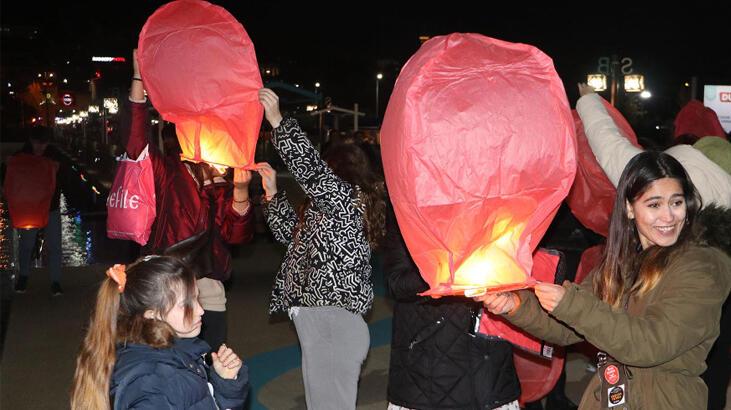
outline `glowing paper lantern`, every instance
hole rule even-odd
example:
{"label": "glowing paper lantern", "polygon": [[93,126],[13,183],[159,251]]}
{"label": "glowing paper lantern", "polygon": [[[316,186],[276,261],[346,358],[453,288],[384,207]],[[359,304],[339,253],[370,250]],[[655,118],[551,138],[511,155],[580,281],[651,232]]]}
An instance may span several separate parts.
{"label": "glowing paper lantern", "polygon": [[428,40],[402,69],[389,102],[381,132],[383,164],[391,201],[407,246],[430,289],[426,294],[437,295],[471,293],[486,289],[506,289],[524,287],[529,284],[533,252],[570,187],[575,173],[574,127],[563,87],[550,58],[532,46],[509,43],[475,34],[453,34]]}
{"label": "glowing paper lantern", "polygon": [[11,221],[14,228],[22,229],[41,228],[47,226],[50,206],[56,188],[56,173],[60,164],[45,157],[24,153],[20,153],[7,158],[7,169],[4,182],[4,194],[7,199]]}
{"label": "glowing paper lantern", "polygon": [[178,0],[164,5],[149,17],[139,36],[138,53],[139,66],[151,101],[164,119],[175,123],[183,159],[233,167],[252,167],[263,111],[257,94],[262,84],[253,44],[242,25],[225,9],[200,0]]}
{"label": "glowing paper lantern", "polygon": [[707,136],[714,136],[726,138],[726,135],[715,111],[710,108],[706,107],[699,101],[695,100],[690,100],[678,113],[674,122],[675,127],[674,138],[684,134],[692,134],[700,138]]}
{"label": "glowing paper lantern", "polygon": [[[568,205],[572,212],[583,225],[595,232],[606,237],[608,233],[609,220],[616,195],[616,189],[603,171],[592,151],[586,136],[583,124],[577,112],[572,110],[575,125],[577,145],[577,172],[574,182],[566,199]],[[636,134],[621,113],[605,100],[601,99],[604,106],[622,135],[634,145],[641,148],[637,141]]]}

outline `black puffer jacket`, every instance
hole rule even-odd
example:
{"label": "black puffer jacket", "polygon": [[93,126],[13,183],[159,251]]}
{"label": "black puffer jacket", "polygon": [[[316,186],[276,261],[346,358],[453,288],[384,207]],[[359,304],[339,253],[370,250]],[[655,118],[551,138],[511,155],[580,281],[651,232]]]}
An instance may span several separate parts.
{"label": "black puffer jacket", "polygon": [[472,328],[480,305],[462,297],[448,297],[433,299],[415,295],[428,289],[409,254],[392,213],[387,216],[387,237],[384,246],[384,267],[391,293],[396,301],[393,313],[393,327],[387,399],[394,404],[413,409],[491,409],[518,399],[521,391],[514,367],[511,345],[505,341],[472,334]]}

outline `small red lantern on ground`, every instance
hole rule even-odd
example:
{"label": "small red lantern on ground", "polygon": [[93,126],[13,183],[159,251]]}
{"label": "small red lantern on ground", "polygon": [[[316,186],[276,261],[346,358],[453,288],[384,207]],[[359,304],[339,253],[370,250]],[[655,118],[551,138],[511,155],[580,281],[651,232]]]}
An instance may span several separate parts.
{"label": "small red lantern on ground", "polygon": [[430,289],[427,294],[437,296],[451,294],[472,294],[487,290],[521,288],[531,284],[532,254],[570,188],[576,170],[574,127],[564,89],[549,57],[533,46],[505,42],[476,34],[453,34],[428,40],[402,69],[389,102],[381,132],[383,164],[391,201],[407,246]]}
{"label": "small red lantern on ground", "polygon": [[225,9],[200,0],[177,0],[162,6],[149,17],[139,36],[138,55],[140,70],[152,103],[165,120],[175,123],[183,159],[239,168],[253,166],[254,154],[263,112],[257,96],[262,83],[253,43],[241,24]]}
{"label": "small red lantern on ground", "polygon": [[7,158],[7,169],[4,182],[4,194],[7,199],[11,222],[14,228],[20,229],[43,228],[48,224],[50,206],[56,187],[56,173],[60,164],[45,157],[24,153],[20,153]]}

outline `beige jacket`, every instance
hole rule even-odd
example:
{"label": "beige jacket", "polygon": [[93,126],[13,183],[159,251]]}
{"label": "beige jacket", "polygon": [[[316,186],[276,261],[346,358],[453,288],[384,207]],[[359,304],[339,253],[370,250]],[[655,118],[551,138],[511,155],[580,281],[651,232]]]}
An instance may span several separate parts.
{"label": "beige jacket", "polygon": [[[577,103],[576,109],[583,123],[587,138],[593,152],[599,164],[612,183],[616,187],[622,172],[629,161],[642,150],[634,146],[622,135],[602,104],[601,99],[597,94],[591,93],[580,98]],[[678,145],[665,150],[667,154],[671,155],[681,163],[699,192],[704,206],[714,202],[720,206],[731,209],[731,175],[725,171],[718,165],[706,157],[703,153],[689,145]]]}

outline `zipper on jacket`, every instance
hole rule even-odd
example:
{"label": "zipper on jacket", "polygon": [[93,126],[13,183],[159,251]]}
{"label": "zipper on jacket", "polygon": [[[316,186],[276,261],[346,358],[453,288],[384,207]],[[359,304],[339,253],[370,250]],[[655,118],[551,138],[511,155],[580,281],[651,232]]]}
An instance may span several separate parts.
{"label": "zipper on jacket", "polygon": [[433,323],[422,328],[412,340],[409,345],[409,349],[412,350],[414,346],[426,340],[432,336],[443,326],[445,321],[444,317],[440,317],[437,321]]}

